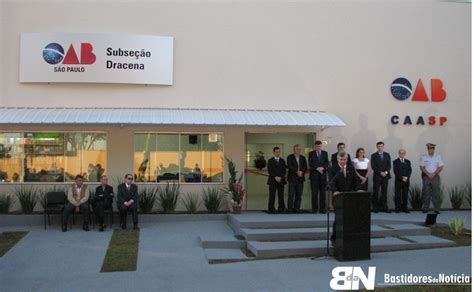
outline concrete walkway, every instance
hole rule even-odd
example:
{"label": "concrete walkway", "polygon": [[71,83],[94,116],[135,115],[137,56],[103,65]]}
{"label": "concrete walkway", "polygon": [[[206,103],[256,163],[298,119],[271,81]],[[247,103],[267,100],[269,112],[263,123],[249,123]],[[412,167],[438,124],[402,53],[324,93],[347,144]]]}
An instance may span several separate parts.
{"label": "concrete walkway", "polygon": [[[96,229],[86,233],[76,226],[72,231],[61,233],[59,228],[44,230],[40,227],[8,227],[0,228],[1,232],[9,230],[29,230],[29,234],[4,256],[0,260],[0,291],[31,291],[33,288],[38,291],[209,291],[330,291],[329,284],[332,268],[338,266],[362,266],[366,272],[368,266],[377,266],[376,283],[383,283],[384,272],[393,275],[411,273],[419,275],[455,274],[471,274],[471,247],[445,248],[395,252],[373,253],[371,261],[351,262],[342,263],[330,258],[313,260],[306,258],[267,260],[222,264],[208,264],[202,247],[198,239],[202,235],[218,234],[224,236],[230,236],[233,232],[225,221],[190,221],[185,222],[147,223],[141,225],[138,265],[137,272],[99,273],[111,235],[110,229],[100,234]],[[449,214],[442,214],[441,218],[449,218]],[[378,215],[376,216],[392,216],[396,214]],[[422,217],[414,213],[408,215]]]}

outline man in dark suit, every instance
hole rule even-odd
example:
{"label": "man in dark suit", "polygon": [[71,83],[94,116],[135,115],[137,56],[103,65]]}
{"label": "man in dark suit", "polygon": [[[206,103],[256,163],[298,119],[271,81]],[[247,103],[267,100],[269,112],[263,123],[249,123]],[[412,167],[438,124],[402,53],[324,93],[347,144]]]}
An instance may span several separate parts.
{"label": "man in dark suit", "polygon": [[94,204],[94,210],[100,227],[99,232],[103,232],[105,227],[104,220],[104,210],[112,209],[113,198],[114,192],[112,186],[108,185],[108,178],[106,175],[102,175],[100,179],[101,185],[98,186],[95,191]]}
{"label": "man in dark suit", "polygon": [[303,192],[303,188],[305,179],[305,175],[307,168],[307,162],[305,156],[301,155],[302,149],[300,145],[296,144],[293,148],[293,154],[291,154],[287,157],[288,179],[288,211],[293,211],[294,213],[298,213],[300,209],[301,203],[301,197]]}
{"label": "man in dark suit", "polygon": [[[388,182],[391,177],[390,173],[391,167],[391,159],[389,153],[384,152],[384,143],[380,141],[376,143],[377,151],[371,155],[371,166],[374,172],[373,177],[373,186],[372,203],[372,207],[374,212],[383,211],[381,212],[391,213],[388,209],[387,202],[387,192]],[[379,195],[380,188],[382,193]]]}
{"label": "man in dark suit", "polygon": [[284,186],[286,183],[285,177],[286,173],[286,165],[284,159],[280,157],[281,153],[281,149],[278,147],[274,147],[273,150],[274,157],[273,157],[268,160],[267,167],[269,176],[267,183],[269,186],[269,193],[268,210],[271,214],[275,212],[275,195],[278,191],[278,211],[281,213],[285,211],[284,192]]}
{"label": "man in dark suit", "polygon": [[126,222],[127,212],[131,211],[132,212],[134,228],[135,230],[139,229],[138,226],[138,188],[133,182],[133,178],[132,174],[127,174],[125,177],[125,182],[118,186],[117,203],[117,208],[119,209],[120,221],[122,229],[126,229]]}
{"label": "man in dark suit", "polygon": [[338,164],[338,158],[337,156],[339,152],[346,152],[347,156],[348,156],[347,158],[349,162],[350,165],[351,163],[351,159],[350,154],[345,151],[345,145],[343,142],[339,142],[337,145],[337,152],[332,154],[331,159],[331,166],[334,166]]}
{"label": "man in dark suit", "polygon": [[[327,176],[327,172],[329,165],[328,154],[325,150],[321,150],[322,146],[322,142],[318,140],[314,145],[314,150],[309,153],[310,180],[311,183],[312,211],[314,213],[318,212],[318,208],[320,213],[326,213],[326,194]],[[317,207],[319,202],[319,208]]]}
{"label": "man in dark suit", "polygon": [[395,203],[395,212],[398,213],[402,211],[406,213],[410,213],[407,208],[408,200],[408,194],[410,183],[410,178],[412,171],[411,162],[407,159],[405,159],[406,151],[403,149],[399,149],[399,158],[393,161],[393,168],[395,176],[395,197],[394,195]]}
{"label": "man in dark suit", "polygon": [[[329,186],[333,196],[337,196],[344,192],[362,191],[360,181],[357,177],[355,170],[349,162],[348,164],[348,154],[343,151],[338,153],[338,163],[330,168],[329,173]],[[333,227],[333,232],[331,237],[331,241],[334,245],[336,238],[336,231],[335,224],[336,220],[334,220]]]}

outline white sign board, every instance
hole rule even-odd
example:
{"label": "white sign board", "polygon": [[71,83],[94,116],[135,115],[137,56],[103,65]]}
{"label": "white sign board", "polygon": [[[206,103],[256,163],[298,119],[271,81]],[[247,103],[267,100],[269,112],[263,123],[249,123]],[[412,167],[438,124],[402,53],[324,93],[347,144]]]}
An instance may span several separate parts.
{"label": "white sign board", "polygon": [[173,85],[173,37],[123,34],[115,33],[21,33],[20,70],[20,82],[42,82],[91,83],[123,83],[146,84]]}

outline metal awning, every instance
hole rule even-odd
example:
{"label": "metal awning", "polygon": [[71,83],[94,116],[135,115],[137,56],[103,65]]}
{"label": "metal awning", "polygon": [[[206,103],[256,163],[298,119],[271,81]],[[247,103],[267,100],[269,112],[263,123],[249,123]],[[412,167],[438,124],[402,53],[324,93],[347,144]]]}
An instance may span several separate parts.
{"label": "metal awning", "polygon": [[209,125],[266,126],[318,126],[322,127],[339,126],[345,126],[344,122],[334,114],[320,111],[274,110],[246,110],[224,109],[175,109],[153,108],[53,108],[19,107],[0,107],[0,124],[146,124],[151,125],[155,124],[178,125]]}

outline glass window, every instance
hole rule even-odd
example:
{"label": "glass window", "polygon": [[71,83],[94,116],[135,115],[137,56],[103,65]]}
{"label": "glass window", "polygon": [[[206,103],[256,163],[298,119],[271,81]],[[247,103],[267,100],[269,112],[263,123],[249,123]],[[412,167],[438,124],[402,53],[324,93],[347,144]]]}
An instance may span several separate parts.
{"label": "glass window", "polygon": [[223,134],[204,134],[202,141],[203,160],[202,171],[202,182],[223,182],[224,163],[223,159],[224,155],[223,148]]}
{"label": "glass window", "polygon": [[64,182],[64,133],[47,132],[49,133],[24,133],[24,153],[25,151],[24,178],[25,182]]}
{"label": "glass window", "polygon": [[0,133],[0,182],[20,182],[22,177],[23,170],[22,167],[23,151],[22,142],[23,138],[21,133]]}
{"label": "glass window", "polygon": [[76,174],[81,174],[85,177],[86,181],[95,182],[100,181],[100,177],[105,173],[107,160],[106,157],[106,133],[65,133],[65,140],[66,145],[65,154],[65,181],[73,181]]}
{"label": "glass window", "polygon": [[59,182],[72,181],[77,174],[83,174],[89,181],[98,182],[101,175],[105,173],[107,157],[106,144],[106,133],[70,133],[48,132],[27,132],[25,133],[0,133],[0,182]]}
{"label": "glass window", "polygon": [[223,182],[223,134],[148,134],[135,134],[134,143],[134,169],[137,182],[159,182],[168,181],[191,182],[197,183],[206,182]]}
{"label": "glass window", "polygon": [[178,181],[179,177],[179,135],[173,134],[158,134],[157,137],[157,149],[155,158],[157,163],[154,169],[154,174],[157,179],[156,182],[165,181]]}

